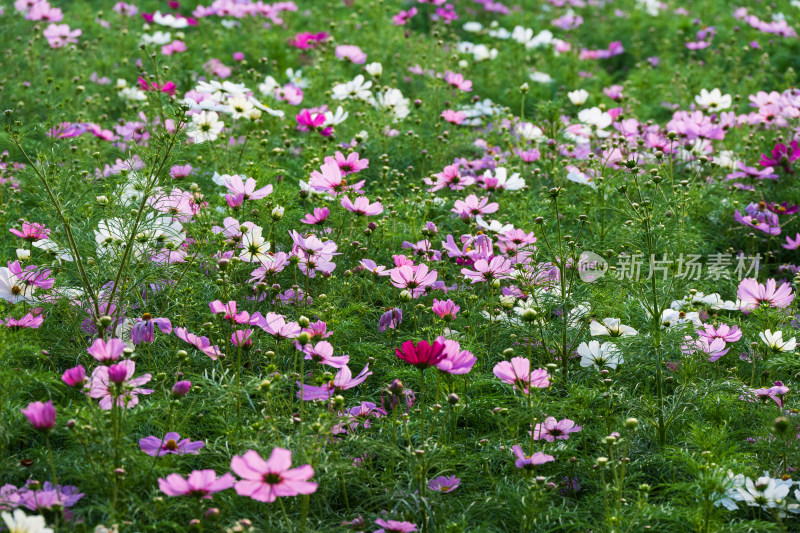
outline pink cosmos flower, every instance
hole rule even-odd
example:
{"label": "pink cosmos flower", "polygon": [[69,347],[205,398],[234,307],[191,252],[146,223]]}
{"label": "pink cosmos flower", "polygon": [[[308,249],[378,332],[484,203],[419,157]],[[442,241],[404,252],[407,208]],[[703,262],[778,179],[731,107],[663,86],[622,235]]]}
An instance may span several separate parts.
{"label": "pink cosmos flower", "polygon": [[339,413],[339,416],[343,418],[343,422],[337,424],[330,429],[333,434],[338,434],[347,433],[356,430],[359,426],[368,429],[371,427],[371,419],[377,419],[387,415],[385,410],[376,406],[376,404],[369,402],[362,402],[361,404]]}
{"label": "pink cosmos flower", "polygon": [[684,338],[688,343],[681,346],[683,352],[688,355],[700,353],[706,356],[709,362],[715,362],[727,353],[731,349],[726,347],[726,343],[721,337],[716,337],[711,340],[707,337],[702,336],[697,339],[688,336]]}
{"label": "pink cosmos flower", "polygon": [[112,338],[107,342],[98,337],[86,351],[101,363],[107,363],[118,360],[121,356],[125,348],[125,344],[120,338]]}
{"label": "pink cosmos flower", "polygon": [[238,330],[234,331],[231,335],[231,343],[235,346],[242,348],[247,349],[252,346],[253,341],[252,340],[253,330],[249,329],[244,330]]}
{"label": "pink cosmos flower", "polygon": [[295,116],[298,126],[298,131],[306,131],[315,130],[319,132],[322,136],[327,137],[331,135],[334,129],[331,126],[323,128],[325,121],[324,113],[320,112],[314,112],[313,114],[311,109],[304,109]]}
{"label": "pink cosmos flower", "polygon": [[350,359],[349,355],[333,356],[334,349],[330,342],[325,341],[321,341],[315,344],[309,343],[303,346],[304,358],[308,360],[312,360],[325,365],[340,369],[347,365]]}
{"label": "pink cosmos flower", "polygon": [[431,366],[435,366],[445,358],[445,352],[444,354],[445,344],[435,341],[429,344],[427,341],[423,340],[415,344],[411,341],[407,341],[402,344],[402,349],[396,349],[395,351],[398,358],[422,370]]}
{"label": "pink cosmos flower", "polygon": [[360,216],[373,216],[381,214],[383,211],[383,207],[380,202],[370,203],[367,197],[361,196],[356,198],[355,202],[351,201],[349,197],[346,195],[341,199],[341,204],[345,209],[354,213]]}
{"label": "pink cosmos flower", "polygon": [[313,494],[317,488],[317,483],[308,481],[314,474],[313,468],[309,465],[305,465],[295,468],[291,468],[291,450],[275,447],[266,462],[255,450],[249,450],[241,456],[234,456],[231,461],[231,470],[242,479],[236,482],[235,487],[237,494],[249,497],[255,500],[268,503],[273,502],[279,497],[295,496],[301,494]]}
{"label": "pink cosmos flower", "polygon": [[525,454],[519,445],[515,445],[511,448],[513,453],[517,458],[515,465],[516,467],[522,469],[529,469],[539,465],[556,460],[553,456],[541,452],[537,452],[529,456]]}
{"label": "pink cosmos flower", "polygon": [[740,309],[747,312],[757,307],[766,307],[785,308],[789,306],[795,297],[789,284],[784,283],[776,287],[776,279],[768,279],[766,285],[759,284],[755,278],[746,278],[740,282],[737,293]]}
{"label": "pink cosmos flower", "polygon": [[541,423],[535,425],[533,432],[533,436],[534,440],[538,440],[542,439],[548,442],[553,442],[557,439],[562,440],[569,440],[569,433],[580,432],[583,426],[576,426],[574,421],[567,419],[563,419],[558,421],[553,417],[548,417]]}
{"label": "pink cosmos flower", "polygon": [[51,400],[45,403],[36,401],[30,404],[24,409],[21,409],[21,411],[35,429],[42,431],[49,431],[54,428],[56,420],[56,412]]}
{"label": "pink cosmos flower", "polygon": [[257,184],[253,178],[247,178],[245,182],[240,175],[232,175],[225,179],[225,185],[232,195],[244,195],[244,200],[255,200],[262,199],[271,194],[273,190],[273,186],[269,184],[256,190]]}
{"label": "pink cosmos flower", "polygon": [[782,382],[776,381],[774,386],[768,388],[750,389],[744,392],[739,398],[741,400],[751,402],[758,400],[764,402],[770,399],[774,401],[779,408],[783,408],[783,396],[789,392],[789,388],[785,386]]}
{"label": "pink cosmos flower", "polygon": [[404,25],[419,12],[416,7],[412,7],[406,11],[401,11],[392,17],[393,24],[396,26]]}
{"label": "pink cosmos flower", "polygon": [[781,246],[788,250],[797,250],[800,246],[800,233],[797,233],[794,239],[787,235],[786,238],[786,244],[782,244]]}
{"label": "pink cosmos flower", "polygon": [[176,180],[180,180],[185,178],[191,175],[193,168],[190,164],[185,165],[176,165],[170,168],[170,174],[171,177]]}
{"label": "pink cosmos flower", "polygon": [[237,303],[234,301],[230,301],[224,304],[219,300],[214,301],[209,303],[210,310],[215,314],[232,323],[233,324],[246,324],[250,323],[250,315],[247,311],[237,312]]}
{"label": "pink cosmos flower", "polygon": [[474,178],[468,175],[462,176],[460,172],[460,164],[452,164],[445,167],[442,172],[434,174],[436,181],[425,178],[425,184],[432,185],[428,192],[435,192],[446,187],[452,190],[463,190],[466,186],[471,185],[475,182]]}
{"label": "pink cosmos flower", "polygon": [[378,265],[375,261],[368,259],[362,259],[359,263],[366,271],[370,272],[375,276],[381,277],[384,276],[389,276],[390,272],[386,270],[386,267],[382,265]]}
{"label": "pink cosmos flower", "polygon": [[9,230],[12,234],[28,242],[34,242],[40,240],[47,239],[51,230],[47,228],[42,224],[38,223],[23,222],[21,231],[14,228]]}
{"label": "pink cosmos flower", "polygon": [[703,329],[697,332],[698,336],[705,338],[711,343],[716,338],[720,338],[727,343],[733,343],[739,341],[742,337],[742,332],[737,325],[731,326],[724,324],[720,324],[716,327],[711,324],[705,324]]}
{"label": "pink cosmos flower", "polygon": [[305,385],[298,381],[296,383],[300,389],[297,393],[297,397],[305,401],[330,399],[335,393],[353,388],[365,381],[368,376],[373,373],[369,370],[369,365],[366,365],[359,374],[354,378],[351,371],[348,366],[343,366],[336,374],[332,382],[329,382],[322,386]]}
{"label": "pink cosmos flower", "polygon": [[61,10],[62,9],[51,7],[47,0],[40,0],[32,6],[30,10],[25,17],[27,20],[38,21],[40,20],[52,22],[59,22],[63,20],[63,14]]}
{"label": "pink cosmos flower", "polygon": [[340,151],[336,151],[334,157],[326,156],[323,163],[334,163],[338,165],[343,176],[358,172],[369,167],[369,159],[360,159],[358,152],[351,152],[346,158]]}
{"label": "pink cosmos flower", "polygon": [[174,329],[174,334],[180,339],[192,345],[215,361],[220,356],[224,356],[217,346],[211,346],[208,338],[204,336],[198,336],[189,332],[186,328],[180,327]]}
{"label": "pink cosmos flower", "polygon": [[187,46],[184,41],[178,40],[173,40],[173,41],[161,47],[161,53],[166,56],[170,56],[176,53],[182,53],[187,50]]}
{"label": "pink cosmos flower", "polygon": [[504,361],[497,364],[493,369],[493,374],[503,382],[512,385],[514,389],[521,389],[525,394],[529,394],[529,387],[542,388],[547,388],[550,384],[548,371],[540,368],[531,372],[530,365],[530,361],[522,357],[513,357],[510,362]]}
{"label": "pink cosmos flower", "polygon": [[37,329],[43,324],[44,317],[34,311],[26,314],[19,319],[16,319],[12,317],[7,317],[4,321],[0,319],[0,323],[13,330],[26,329],[26,328]]}
{"label": "pink cosmos flower", "polygon": [[470,80],[466,80],[462,74],[458,73],[454,73],[450,71],[445,72],[444,80],[449,84],[458,89],[462,91],[468,92],[472,91],[472,83]]}
{"label": "pink cosmos flower", "polygon": [[444,476],[440,476],[431,480],[428,485],[428,489],[435,492],[439,492],[448,493],[453,491],[459,487],[461,480],[455,476],[446,477]]}
{"label": "pink cosmos flower", "polygon": [[404,265],[391,270],[391,283],[396,287],[402,289],[410,289],[413,297],[417,297],[425,292],[426,287],[431,286],[436,280],[439,274],[434,270],[429,271],[428,265],[423,264],[414,266]]}
{"label": "pink cosmos flower", "polygon": [[489,262],[485,259],[478,259],[473,265],[474,271],[466,268],[461,269],[461,273],[472,283],[489,282],[495,279],[502,279],[509,278],[512,264],[510,260],[500,256],[495,256]]}
{"label": "pink cosmos flower", "polygon": [[349,187],[339,166],[336,162],[326,162],[320,167],[320,171],[312,171],[310,177],[308,184],[310,188],[316,191],[326,193],[335,196],[348,190],[360,190],[364,183],[363,181],[350,186]]}
{"label": "pink cosmos flower", "polygon": [[151,380],[151,375],[147,373],[134,379],[135,363],[130,360],[123,360],[118,363],[110,366],[99,366],[93,371],[90,383],[90,397],[100,399],[99,407],[104,410],[110,410],[115,399],[119,407],[131,408],[137,405],[139,400],[137,395],[141,394],[146,395],[151,394],[154,390],[139,388]]}
{"label": "pink cosmos flower", "polygon": [[381,529],[376,530],[372,533],[412,533],[418,531],[417,525],[410,522],[378,519],[375,522]]}
{"label": "pink cosmos flower", "polygon": [[324,223],[330,215],[330,210],[326,207],[321,208],[314,208],[313,214],[306,214],[304,218],[300,221],[306,224],[313,225],[320,225]]}
{"label": "pink cosmos flower", "polygon": [[232,474],[228,473],[218,477],[215,471],[210,469],[192,471],[187,479],[176,473],[171,474],[164,478],[158,478],[159,488],[164,494],[171,496],[182,496],[187,495],[204,499],[211,499],[213,493],[228,489],[234,486],[236,479]]}
{"label": "pink cosmos flower", "polygon": [[47,39],[48,43],[51,48],[59,48],[69,44],[77,44],[79,35],[82,35],[82,30],[79,29],[71,30],[67,24],[51,24],[43,31],[43,36]]}
{"label": "pink cosmos flower", "polygon": [[178,433],[173,432],[169,432],[162,438],[151,436],[146,437],[139,440],[139,445],[141,450],[148,455],[160,457],[169,454],[181,455],[188,454],[198,454],[200,449],[204,447],[204,441],[191,441],[187,438],[182,439]]}
{"label": "pink cosmos flower", "polygon": [[499,208],[499,204],[495,202],[490,203],[488,198],[484,197],[479,199],[476,195],[471,194],[464,200],[455,200],[454,207],[451,211],[457,214],[465,221],[470,219],[478,215],[490,214],[496,212]]}
{"label": "pink cosmos flower", "polygon": [[440,371],[454,375],[460,375],[468,373],[476,363],[477,359],[472,353],[466,350],[461,350],[460,344],[456,340],[445,339],[442,335],[435,340],[444,346],[443,353],[444,358],[439,361],[436,366]]}
{"label": "pink cosmos flower", "polygon": [[451,300],[441,301],[434,298],[432,307],[432,311],[442,319],[446,321],[454,320],[461,308]]}
{"label": "pink cosmos flower", "polygon": [[83,387],[87,380],[86,372],[83,366],[79,365],[65,371],[62,375],[62,381],[70,387],[79,388]]}
{"label": "pink cosmos flower", "polygon": [[338,45],[335,49],[335,56],[340,59],[347,59],[356,64],[365,64],[368,55],[362,51],[358,46],[352,45]]}
{"label": "pink cosmos flower", "polygon": [[259,327],[267,333],[279,340],[296,338],[300,334],[301,330],[300,326],[295,322],[286,322],[285,316],[272,312],[268,312],[265,318],[260,312],[256,312],[250,319],[250,324]]}
{"label": "pink cosmos flower", "polygon": [[441,117],[447,122],[459,125],[467,118],[465,113],[462,111],[457,111],[449,109],[442,112]]}
{"label": "pink cosmos flower", "polygon": [[305,32],[301,32],[288,41],[290,45],[300,49],[310,49],[318,43],[326,40],[329,36],[328,32],[313,33]]}

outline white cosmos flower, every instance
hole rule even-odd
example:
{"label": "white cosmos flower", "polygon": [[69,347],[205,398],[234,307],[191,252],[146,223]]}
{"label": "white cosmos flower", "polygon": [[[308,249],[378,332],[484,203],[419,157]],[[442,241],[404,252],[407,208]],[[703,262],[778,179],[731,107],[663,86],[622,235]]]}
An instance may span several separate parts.
{"label": "white cosmos flower", "polygon": [[587,100],[590,94],[584,89],[579,89],[574,91],[568,92],[567,95],[572,104],[578,106],[583,105]]}
{"label": "white cosmos flower", "polygon": [[156,45],[164,45],[172,41],[172,37],[170,32],[155,31],[152,35],[147,34],[143,34],[140,41],[140,44],[147,45],[153,44]]}
{"label": "white cosmos flower", "polygon": [[475,33],[480,32],[483,28],[483,26],[480,22],[473,21],[464,23],[462,27],[465,32]]}
{"label": "white cosmos flower", "polygon": [[121,89],[118,93],[120,97],[124,100],[131,101],[146,101],[147,97],[145,93],[141,90],[137,88],[133,87],[126,87]]}
{"label": "white cosmos flower", "polygon": [[371,76],[376,77],[381,77],[383,70],[382,64],[378,62],[373,62],[368,64],[364,67],[366,72],[370,74]]}
{"label": "white cosmos flower", "polygon": [[231,115],[234,120],[241,118],[250,119],[255,107],[253,103],[245,97],[241,96],[237,96],[229,98],[228,103]]}
{"label": "white cosmos flower", "polygon": [[27,283],[20,279],[6,267],[0,267],[0,298],[4,299],[10,303],[14,304],[23,301],[28,301],[32,299],[33,293],[35,286]]}
{"label": "white cosmos flower", "polygon": [[285,115],[284,111],[272,109],[272,108],[263,104],[254,97],[251,94],[248,98],[249,102],[251,102],[256,109],[263,111],[272,116],[277,117],[282,119]]}
{"label": "white cosmos flower", "polygon": [[26,515],[24,511],[20,509],[15,509],[13,513],[4,512],[0,514],[8,529],[8,533],[53,533],[53,529],[46,527],[45,520],[41,515],[34,515],[30,516]]}
{"label": "white cosmos flower", "polygon": [[770,508],[775,508],[783,505],[793,483],[791,480],[785,481],[765,475],[754,481],[747,477],[744,487],[739,487],[737,491],[738,493],[734,499],[744,502],[749,506],[755,507]]}
{"label": "white cosmos flower", "polygon": [[796,347],[796,339],[793,337],[785,341],[782,338],[782,332],[780,331],[773,332],[768,329],[767,330],[759,334],[760,339],[775,353],[782,353],[794,351]]}
{"label": "white cosmos flower", "polygon": [[549,45],[553,42],[554,37],[553,33],[549,30],[543,30],[535,36],[524,44],[527,49],[538,48]]}
{"label": "white cosmos flower", "polygon": [[171,14],[162,14],[158,11],[153,14],[153,22],[163,26],[167,26],[176,29],[180,29],[188,27],[189,23],[187,19],[182,17],[176,17]]}
{"label": "white cosmos flower", "polygon": [[335,113],[331,111],[326,111],[324,115],[325,119],[323,126],[335,126],[340,124],[345,121],[349,117],[349,113],[343,110],[342,106],[338,106]]}
{"label": "white cosmos flower", "polygon": [[196,91],[201,93],[210,94],[213,99],[219,102],[223,101],[225,97],[246,96],[248,91],[246,86],[243,84],[238,84],[227,81],[219,82],[215,80],[208,81],[200,81],[195,89]]}
{"label": "white cosmos flower", "polygon": [[536,71],[529,74],[529,77],[532,81],[545,84],[553,82],[552,77],[548,74],[540,71]]}
{"label": "white cosmos flower", "polygon": [[597,341],[593,340],[588,343],[583,342],[577,347],[577,352],[581,357],[580,365],[583,367],[589,367],[593,366],[599,370],[605,367],[614,369],[620,364],[624,362],[622,355],[614,344],[610,343],[601,344]]}
{"label": "white cosmos flower", "polygon": [[528,122],[517,124],[515,130],[523,139],[531,141],[539,141],[545,138],[543,132],[539,127],[532,124]]}
{"label": "white cosmos flower", "polygon": [[241,260],[249,262],[260,262],[266,259],[270,248],[270,243],[263,238],[263,229],[259,226],[255,226],[243,234],[242,239],[242,250],[239,257]]}
{"label": "white cosmos flower", "polygon": [[484,177],[489,179],[493,178],[497,180],[497,184],[495,188],[499,190],[509,190],[511,191],[520,190],[526,186],[524,179],[520,177],[520,173],[514,173],[509,176],[506,168],[502,167],[497,167],[494,171],[488,170],[484,173]]}
{"label": "white cosmos flower", "polygon": [[723,95],[719,88],[715,88],[710,91],[702,89],[699,95],[695,96],[695,101],[699,106],[712,111],[717,111],[730,108],[732,104],[732,98],[730,94]]}
{"label": "white cosmos flower", "polygon": [[578,114],[579,121],[592,127],[598,137],[603,138],[608,137],[611,133],[605,130],[613,121],[611,115],[597,107],[593,107],[591,108],[581,110]]}
{"label": "white cosmos flower", "polygon": [[622,324],[620,318],[605,318],[602,323],[593,320],[590,324],[590,334],[593,336],[600,336],[607,335],[613,337],[621,337],[636,336],[639,332],[632,327]]}
{"label": "white cosmos flower", "polygon": [[60,246],[50,238],[33,242],[33,246],[43,250],[48,253],[53,253],[59,262],[64,261],[73,261],[74,259],[69,249]]}
{"label": "white cosmos flower", "polygon": [[335,100],[342,100],[352,98],[363,100],[369,100],[372,96],[370,89],[372,86],[372,81],[366,81],[363,75],[359,74],[351,81],[341,84],[337,84],[332,87],[332,93],[331,98]]}
{"label": "white cosmos flower", "polygon": [[403,96],[402,92],[395,88],[388,88],[378,94],[373,103],[376,108],[387,110],[393,113],[395,122],[399,121],[407,117],[410,113],[410,100]]}
{"label": "white cosmos flower", "polygon": [[593,182],[591,177],[587,174],[582,172],[576,167],[572,166],[567,166],[568,173],[566,177],[569,181],[581,184],[586,185],[593,189],[597,189],[597,185]]}
{"label": "white cosmos flower", "polygon": [[684,325],[690,323],[694,324],[695,327],[702,327],[702,322],[699,316],[699,313],[694,311],[690,312],[686,312],[673,309],[672,308],[663,310],[661,317],[661,323],[663,327],[672,327]]}
{"label": "white cosmos flower", "polygon": [[186,133],[196,143],[201,143],[216,140],[219,134],[224,127],[224,123],[220,121],[217,112],[213,111],[203,111],[200,113],[192,116],[192,120],[188,126]]}
{"label": "white cosmos flower", "polygon": [[478,226],[488,231],[496,233],[501,233],[515,229],[512,224],[503,224],[496,220],[491,220],[490,222],[486,222],[481,215],[477,215],[476,220]]}
{"label": "white cosmos flower", "polygon": [[267,75],[264,82],[258,86],[260,92],[265,96],[275,97],[275,90],[281,86],[271,75]]}
{"label": "white cosmos flower", "polygon": [[302,70],[295,70],[289,67],[285,72],[285,73],[290,83],[299,88],[304,89],[308,87],[308,81],[303,77]]}

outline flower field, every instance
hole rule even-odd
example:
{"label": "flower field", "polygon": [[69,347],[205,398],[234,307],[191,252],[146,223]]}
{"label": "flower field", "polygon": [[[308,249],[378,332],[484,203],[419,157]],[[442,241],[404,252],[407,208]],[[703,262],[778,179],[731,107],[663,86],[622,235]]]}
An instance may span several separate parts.
{"label": "flower field", "polygon": [[800,1],[640,0],[192,0],[176,1],[7,0],[0,10],[5,52],[0,60],[0,418],[0,533],[284,532],[455,533],[526,532],[787,532],[800,530],[800,353],[797,291],[800,284],[800,89],[795,87],[800,61]]}

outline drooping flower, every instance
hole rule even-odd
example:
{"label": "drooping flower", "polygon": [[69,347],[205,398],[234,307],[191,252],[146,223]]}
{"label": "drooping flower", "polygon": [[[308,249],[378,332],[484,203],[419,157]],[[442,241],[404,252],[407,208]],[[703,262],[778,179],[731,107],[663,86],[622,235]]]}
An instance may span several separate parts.
{"label": "drooping flower", "polygon": [[322,386],[315,386],[303,384],[298,381],[296,383],[300,389],[297,393],[297,397],[303,400],[309,401],[330,399],[337,392],[347,390],[357,386],[367,379],[372,373],[369,369],[369,365],[365,365],[361,372],[354,378],[348,366],[344,366],[337,372],[332,381],[327,383]]}
{"label": "drooping flower", "polygon": [[148,313],[144,313],[141,317],[136,319],[135,323],[131,327],[131,341],[136,345],[143,343],[149,343],[154,342],[155,327],[157,326],[162,333],[169,334],[172,332],[172,325],[169,319],[162,317],[153,317]]}
{"label": "drooping flower", "polygon": [[399,308],[392,308],[383,313],[379,319],[379,332],[384,332],[387,328],[396,329],[402,321],[402,310]]}
{"label": "drooping flower", "polygon": [[209,339],[204,336],[198,336],[189,332],[186,328],[180,327],[174,329],[174,334],[180,339],[192,345],[215,361],[220,356],[224,356],[217,346],[211,346]]}
{"label": "drooping flower", "polygon": [[612,337],[621,337],[634,336],[638,334],[637,330],[629,326],[623,325],[620,319],[616,318],[605,318],[602,323],[593,320],[590,324],[590,335],[595,336],[608,335]]}
{"label": "drooping flower", "polygon": [[376,530],[372,533],[412,533],[418,531],[417,525],[413,523],[404,521],[378,519],[375,522],[381,529]]}
{"label": "drooping flower", "polygon": [[260,502],[273,502],[279,497],[287,497],[302,494],[311,494],[317,490],[317,483],[308,480],[315,474],[313,468],[309,465],[305,465],[295,468],[291,468],[291,450],[275,447],[266,462],[255,450],[249,450],[241,456],[234,456],[231,461],[231,470],[242,479],[236,482],[234,487],[238,495],[249,497]]}

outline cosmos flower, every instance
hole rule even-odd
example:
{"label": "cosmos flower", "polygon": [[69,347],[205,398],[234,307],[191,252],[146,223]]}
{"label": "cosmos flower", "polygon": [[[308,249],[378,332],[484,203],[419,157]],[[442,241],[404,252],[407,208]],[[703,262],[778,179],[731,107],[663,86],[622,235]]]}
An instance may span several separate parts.
{"label": "cosmos flower", "polygon": [[260,502],[273,502],[279,497],[288,497],[303,494],[313,494],[317,488],[317,483],[308,480],[315,474],[313,468],[309,465],[305,465],[295,468],[291,468],[291,450],[275,447],[266,462],[255,450],[249,450],[241,456],[235,455],[231,461],[231,470],[242,479],[236,482],[234,487],[238,495],[249,497]]}

